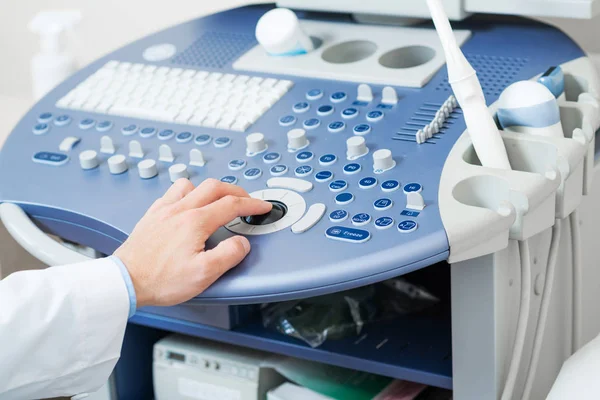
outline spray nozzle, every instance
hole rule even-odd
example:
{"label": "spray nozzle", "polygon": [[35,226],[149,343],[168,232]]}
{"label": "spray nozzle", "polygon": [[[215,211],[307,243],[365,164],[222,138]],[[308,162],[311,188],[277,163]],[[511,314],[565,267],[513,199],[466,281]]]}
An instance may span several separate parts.
{"label": "spray nozzle", "polygon": [[28,26],[31,31],[40,35],[41,43],[41,49],[43,53],[57,53],[61,51],[61,33],[65,32],[69,32],[81,21],[81,12],[76,10],[58,10],[54,11],[44,11],[37,14],[30,22]]}

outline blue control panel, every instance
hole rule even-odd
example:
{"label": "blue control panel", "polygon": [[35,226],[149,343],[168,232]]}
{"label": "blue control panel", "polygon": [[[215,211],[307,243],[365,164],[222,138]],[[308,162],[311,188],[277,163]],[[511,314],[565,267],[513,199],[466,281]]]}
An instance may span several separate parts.
{"label": "blue control panel", "polygon": [[[253,303],[312,296],[361,286],[420,269],[446,259],[450,251],[438,207],[439,178],[447,155],[465,128],[460,109],[453,110],[438,133],[421,145],[416,142],[415,133],[430,122],[451,93],[444,68],[422,89],[395,88],[399,100],[391,104],[382,100],[383,85],[371,85],[373,101],[357,100],[357,83],[264,74],[235,70],[232,63],[256,44],[253,34],[256,22],[270,7],[254,6],[225,12],[185,23],[134,42],[86,67],[48,94],[19,123],[0,152],[0,201],[17,203],[45,230],[110,255],[127,237],[149,206],[171,186],[170,167],[184,163],[186,174],[195,185],[210,177],[243,187],[250,193],[267,191],[288,207],[289,226],[245,228],[253,247],[247,259],[194,301],[199,302]],[[488,102],[493,102],[510,83],[535,76],[550,67],[583,56],[581,49],[562,33],[550,27],[515,24],[484,26],[464,24],[474,35],[462,48],[479,73]],[[374,168],[374,152],[390,149],[392,169]],[[149,61],[148,50],[166,43],[176,46],[176,55],[162,60],[156,50]],[[208,248],[236,233],[236,222],[219,230],[209,241]],[[420,193],[426,208],[414,209],[407,203],[407,193]],[[364,137],[364,146],[352,153],[347,142],[352,137]],[[252,151],[246,137],[259,132],[265,136]],[[285,203],[288,191],[304,206]],[[189,152],[195,148],[203,153],[201,163]],[[125,163],[116,163],[115,155],[125,156]],[[166,144],[171,153],[158,151]]]}

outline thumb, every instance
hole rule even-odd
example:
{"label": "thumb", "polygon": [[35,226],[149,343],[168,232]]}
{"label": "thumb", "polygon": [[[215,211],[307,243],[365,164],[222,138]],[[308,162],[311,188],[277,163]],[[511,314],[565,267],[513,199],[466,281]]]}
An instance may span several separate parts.
{"label": "thumb", "polygon": [[246,256],[250,251],[251,246],[247,238],[240,236],[235,236],[221,242],[214,248],[199,254],[202,265],[210,272],[205,274],[211,281],[206,283],[210,285],[226,272],[239,264]]}

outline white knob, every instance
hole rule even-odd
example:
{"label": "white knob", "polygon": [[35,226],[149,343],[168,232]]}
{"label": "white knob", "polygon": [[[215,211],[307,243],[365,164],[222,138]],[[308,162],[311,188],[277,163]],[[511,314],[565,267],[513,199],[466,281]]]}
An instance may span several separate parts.
{"label": "white knob", "polygon": [[267,146],[264,135],[261,133],[252,133],[246,137],[247,153],[249,156],[261,153],[267,150]]}
{"label": "white knob", "polygon": [[366,144],[365,138],[361,136],[353,136],[347,140],[347,157],[349,160],[353,160],[368,154],[369,151]]}
{"label": "white knob", "polygon": [[110,157],[108,160],[108,165],[110,173],[116,175],[121,174],[127,171],[128,170],[128,166],[126,161],[126,157],[123,155],[117,155]]}
{"label": "white knob", "polygon": [[99,164],[99,162],[97,156],[97,152],[93,150],[87,150],[80,153],[79,158],[80,164],[82,169],[87,170],[96,168]]}
{"label": "white knob", "polygon": [[373,94],[372,90],[370,86],[366,84],[360,84],[358,87],[357,99],[358,101],[370,103],[373,99]]}
{"label": "white knob", "polygon": [[377,172],[383,172],[391,169],[395,167],[396,163],[393,158],[391,151],[387,149],[382,149],[373,153],[374,171]]}
{"label": "white knob", "polygon": [[158,173],[157,164],[156,166],[156,161],[151,159],[147,159],[142,161],[138,163],[138,170],[139,176],[143,179],[149,179],[155,177]]}
{"label": "white knob", "polygon": [[184,164],[175,164],[169,168],[169,175],[172,182],[174,182],[182,178],[189,178],[189,174],[187,170],[187,166]]}
{"label": "white knob", "polygon": [[309,142],[306,136],[306,131],[302,129],[294,129],[289,131],[287,135],[288,137],[288,150],[296,150],[304,148],[308,146]]}

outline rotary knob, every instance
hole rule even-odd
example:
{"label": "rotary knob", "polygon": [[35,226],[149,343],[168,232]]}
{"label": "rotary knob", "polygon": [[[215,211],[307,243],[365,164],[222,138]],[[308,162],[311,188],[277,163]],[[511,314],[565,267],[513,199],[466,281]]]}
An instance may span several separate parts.
{"label": "rotary knob", "polygon": [[107,160],[110,173],[116,175],[121,174],[127,171],[128,170],[128,166],[126,161],[126,157],[123,155],[114,155]]}
{"label": "rotary knob", "polygon": [[381,149],[373,153],[373,162],[374,162],[373,166],[374,172],[379,173],[389,170],[395,167],[396,163],[393,158],[391,150],[387,149]]}
{"label": "rotary knob", "polygon": [[155,160],[148,159],[142,161],[138,163],[138,170],[139,176],[143,179],[149,179],[155,177],[158,173],[157,165]]}
{"label": "rotary knob", "polygon": [[353,136],[347,140],[347,158],[350,160],[354,160],[368,154],[369,151],[366,145],[365,137],[360,136]]}
{"label": "rotary knob", "polygon": [[288,139],[288,150],[298,150],[306,147],[310,144],[306,136],[306,131],[302,129],[294,129],[289,131],[287,135]]}
{"label": "rotary knob", "polygon": [[189,178],[189,175],[186,164],[175,164],[169,168],[169,173],[170,179],[173,183],[179,179],[184,178]]}
{"label": "rotary knob", "polygon": [[99,163],[97,155],[97,152],[93,150],[87,150],[80,153],[79,158],[80,164],[82,169],[87,170],[94,169],[94,168],[98,167]]}
{"label": "rotary knob", "polygon": [[260,133],[252,133],[246,137],[247,153],[249,156],[261,153],[267,150],[267,143],[266,145],[264,134]]}

